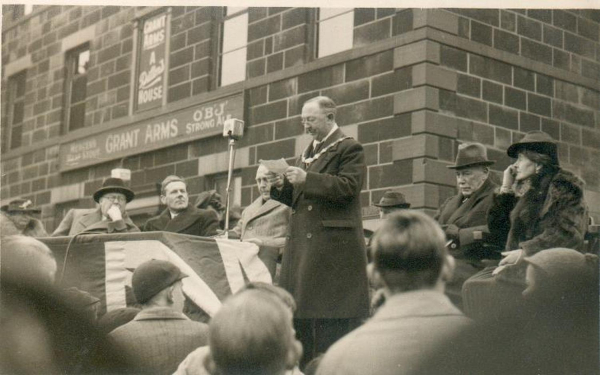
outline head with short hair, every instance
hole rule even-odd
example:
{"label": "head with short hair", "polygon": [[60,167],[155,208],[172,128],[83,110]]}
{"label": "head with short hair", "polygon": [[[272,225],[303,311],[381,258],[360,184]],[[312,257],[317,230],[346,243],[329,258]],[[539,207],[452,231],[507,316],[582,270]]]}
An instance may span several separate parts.
{"label": "head with short hair", "polygon": [[410,210],[403,210],[392,214],[385,220],[382,226],[376,233],[372,242],[372,247],[375,270],[379,273],[385,285],[391,293],[398,293],[413,290],[435,288],[443,279],[444,273],[451,272],[453,264],[451,256],[446,252],[444,232],[434,220],[422,212]]}
{"label": "head with short hair", "polygon": [[324,96],[319,96],[310,99],[305,102],[302,109],[301,120],[305,128],[305,131],[311,135],[315,140],[320,141],[331,131],[335,123],[336,105],[334,101],[328,97]]}
{"label": "head with short hair", "polygon": [[282,288],[269,283],[261,282],[250,282],[241,288],[238,292],[239,293],[249,290],[259,290],[267,292],[272,294],[281,300],[290,310],[293,314],[296,310],[297,306],[295,301],[292,295],[286,290]]}
{"label": "head with short hair", "polygon": [[189,202],[189,198],[185,181],[181,178],[175,175],[171,175],[166,177],[161,184],[161,203],[167,205],[168,209],[173,213],[178,213],[184,211],[188,206]]}
{"label": "head with short hair", "polygon": [[225,375],[247,375],[257,374],[274,375],[284,374],[286,369],[293,368],[301,354],[301,346],[295,339],[292,324],[292,316],[288,307],[276,296],[270,292],[258,289],[249,289],[228,298],[218,312],[209,323],[209,338],[210,354],[206,361],[206,365],[210,372]]}
{"label": "head with short hair", "polygon": [[1,260],[0,264],[1,268],[0,274],[4,277],[39,284],[49,285],[54,283],[57,267],[56,261],[53,253],[45,244],[31,237],[19,235],[9,236],[2,239],[0,248],[1,254]]}

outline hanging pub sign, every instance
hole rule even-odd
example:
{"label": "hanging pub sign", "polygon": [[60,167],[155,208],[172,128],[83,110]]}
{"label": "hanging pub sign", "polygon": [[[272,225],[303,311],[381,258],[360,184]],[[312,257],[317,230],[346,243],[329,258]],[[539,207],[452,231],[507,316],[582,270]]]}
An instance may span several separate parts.
{"label": "hanging pub sign", "polygon": [[61,170],[65,171],[105,162],[170,146],[216,135],[222,134],[224,121],[230,118],[243,119],[243,110],[244,106],[242,93],[194,106],[172,113],[112,129],[60,145],[59,160]]}
{"label": "hanging pub sign", "polygon": [[144,20],[141,30],[141,45],[139,58],[139,62],[137,92],[137,110],[141,111],[162,106],[164,95],[166,95],[165,74],[166,70],[167,22],[167,13],[163,13]]}

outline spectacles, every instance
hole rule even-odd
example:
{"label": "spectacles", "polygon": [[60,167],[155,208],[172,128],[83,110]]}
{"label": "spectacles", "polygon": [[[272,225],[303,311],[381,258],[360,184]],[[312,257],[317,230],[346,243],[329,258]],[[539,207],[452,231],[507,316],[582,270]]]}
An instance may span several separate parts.
{"label": "spectacles", "polygon": [[120,202],[125,202],[126,200],[127,199],[123,196],[119,195],[105,195],[101,198],[104,198],[113,202],[117,201]]}
{"label": "spectacles", "polygon": [[301,122],[302,124],[309,123],[314,123],[317,119],[317,117],[311,116],[309,117],[303,117],[301,118]]}

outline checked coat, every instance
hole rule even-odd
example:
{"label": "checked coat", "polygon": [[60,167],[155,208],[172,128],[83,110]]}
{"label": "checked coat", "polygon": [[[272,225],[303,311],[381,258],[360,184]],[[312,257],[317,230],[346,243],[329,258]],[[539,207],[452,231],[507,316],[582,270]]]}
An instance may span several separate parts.
{"label": "checked coat", "polygon": [[109,337],[123,350],[128,354],[134,365],[134,373],[155,374],[172,374],[183,359],[191,352],[201,346],[208,345],[208,326],[203,323],[192,321],[181,313],[166,307],[154,307],[143,310],[130,322],[110,332]]}

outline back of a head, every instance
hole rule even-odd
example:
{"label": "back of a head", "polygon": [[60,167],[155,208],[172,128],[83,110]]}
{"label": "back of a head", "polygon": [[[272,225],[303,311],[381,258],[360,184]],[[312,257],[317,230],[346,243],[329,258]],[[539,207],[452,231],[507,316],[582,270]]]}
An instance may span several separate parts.
{"label": "back of a head", "polygon": [[399,292],[430,288],[436,285],[441,273],[447,254],[444,233],[434,220],[422,212],[410,210],[404,210],[392,214],[384,222],[382,226],[376,233],[372,242],[372,249],[375,269],[379,272],[387,287],[393,292]]}
{"label": "back of a head", "polygon": [[209,342],[211,354],[217,373],[221,375],[252,374],[282,374],[286,368],[290,346],[293,341],[293,332],[291,326],[291,315],[289,309],[275,296],[271,293],[259,289],[244,291],[229,298],[211,321],[209,325]]}
{"label": "back of a head", "polygon": [[54,284],[55,276],[57,269],[57,264],[53,253],[45,244],[31,237],[18,235],[3,238],[0,245],[1,263],[1,274],[3,279],[10,278],[36,284],[40,283],[47,284]]}
{"label": "back of a head", "polygon": [[0,326],[0,374],[31,374],[35,373],[54,374],[118,374],[131,373],[129,359],[100,333],[92,322],[72,307],[63,299],[63,295],[48,285],[24,283],[19,279],[3,279],[0,300],[0,318],[2,322]]}
{"label": "back of a head", "polygon": [[541,251],[524,259],[533,270],[536,278],[523,294],[530,300],[537,300],[546,302],[553,301],[569,305],[582,303],[597,306],[598,288],[598,257],[593,254],[583,254],[571,249],[563,248],[556,248]]}
{"label": "back of a head", "polygon": [[278,286],[271,284],[263,282],[250,282],[237,292],[240,293],[250,290],[257,290],[264,291],[270,293],[276,297],[288,307],[293,314],[296,310],[297,306],[295,301],[292,295],[286,290]]}

